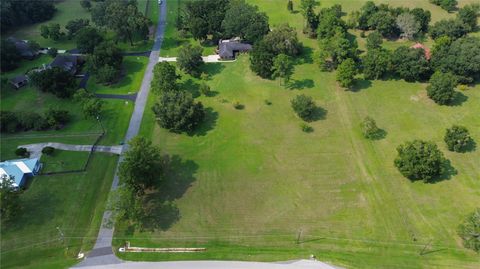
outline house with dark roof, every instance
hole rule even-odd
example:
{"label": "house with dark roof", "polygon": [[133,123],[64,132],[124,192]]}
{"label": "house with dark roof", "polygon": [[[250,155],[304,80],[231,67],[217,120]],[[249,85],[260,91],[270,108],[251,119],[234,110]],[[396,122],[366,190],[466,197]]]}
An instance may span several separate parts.
{"label": "house with dark roof", "polygon": [[20,40],[16,38],[12,37],[8,37],[7,40],[13,43],[21,57],[27,59],[31,60],[38,56],[39,52],[36,50],[31,48],[31,47],[28,41],[24,40]]}
{"label": "house with dark roof", "polygon": [[74,75],[77,71],[77,66],[79,62],[78,56],[68,55],[57,55],[53,61],[47,66],[50,68],[57,67],[62,69]]}
{"label": "house with dark roof", "polygon": [[228,40],[221,40],[219,41],[218,50],[218,54],[222,60],[230,60],[235,59],[237,54],[247,52],[251,50],[252,48],[253,47],[249,44],[240,42],[240,40],[236,39],[232,39]]}
{"label": "house with dark roof", "polygon": [[0,163],[0,180],[4,177],[13,178],[14,182],[14,187],[21,187],[25,186],[27,179],[32,176],[37,175],[41,168],[41,164],[38,158],[31,158],[29,159],[21,159],[5,161]]}
{"label": "house with dark roof", "polygon": [[17,89],[18,89],[24,86],[28,83],[28,77],[25,75],[20,75],[15,77],[14,77],[9,80],[9,83],[14,87]]}

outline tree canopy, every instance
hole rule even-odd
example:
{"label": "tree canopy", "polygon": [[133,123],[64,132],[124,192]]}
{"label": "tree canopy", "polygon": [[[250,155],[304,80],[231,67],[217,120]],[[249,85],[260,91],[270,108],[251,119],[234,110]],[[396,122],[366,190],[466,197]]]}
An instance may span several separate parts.
{"label": "tree canopy", "polygon": [[480,252],[480,208],[477,208],[465,218],[462,224],[458,228],[458,235],[462,238],[464,246],[477,252]]}
{"label": "tree canopy", "polygon": [[2,32],[9,29],[23,25],[32,24],[46,21],[51,19],[57,10],[54,5],[54,1],[50,0],[39,0],[35,1],[25,0],[2,0],[0,7],[0,23]]}
{"label": "tree canopy", "polygon": [[456,94],[454,89],[457,84],[457,79],[453,74],[449,73],[444,73],[437,70],[431,77],[429,81],[430,84],[427,87],[427,95],[434,101],[438,104],[442,105],[446,105],[451,103],[454,99]]}
{"label": "tree canopy", "polygon": [[152,144],[150,140],[138,136],[129,141],[129,149],[125,152],[124,157],[119,167],[119,176],[122,182],[136,195],[143,195],[146,189],[153,187],[155,185],[156,181],[161,179],[162,172],[161,171],[161,158],[160,149]]}
{"label": "tree canopy", "polygon": [[399,76],[407,81],[418,81],[429,77],[430,72],[430,68],[428,60],[426,58],[424,49],[408,48],[410,47],[401,46],[395,50],[392,56],[392,61],[394,70]]}
{"label": "tree canopy", "polygon": [[184,91],[168,91],[166,92],[162,92],[158,100],[152,108],[157,118],[159,125],[164,128],[178,133],[185,132],[191,132],[202,122],[205,116],[205,111],[201,102],[195,102],[191,94]]}
{"label": "tree canopy", "polygon": [[177,59],[177,63],[182,70],[187,73],[193,76],[197,77],[201,74],[200,69],[204,63],[202,57],[203,48],[199,46],[192,46],[188,44],[180,48]]}
{"label": "tree canopy", "polygon": [[405,143],[397,147],[398,155],[394,162],[400,173],[411,180],[422,180],[426,182],[431,182],[444,171],[443,167],[446,161],[443,154],[434,143],[420,140],[414,140]]}
{"label": "tree canopy", "polygon": [[348,89],[349,88],[354,84],[354,78],[357,72],[357,68],[356,64],[354,60],[350,58],[349,58],[344,61],[338,66],[337,71],[336,80],[339,82],[340,86]]}
{"label": "tree canopy", "polygon": [[283,82],[285,86],[288,82],[289,82],[294,70],[294,66],[292,60],[288,55],[284,54],[280,54],[274,59],[273,64],[273,77],[275,78],[279,77],[283,79]]}
{"label": "tree canopy", "polygon": [[154,76],[151,85],[152,90],[157,94],[168,91],[173,91],[178,89],[177,80],[181,76],[177,75],[175,66],[167,62],[160,62],[155,65],[153,72]]}
{"label": "tree canopy", "polygon": [[99,44],[104,40],[103,37],[97,29],[93,27],[85,27],[78,31],[76,35],[76,45],[80,52],[89,54],[93,53],[95,47]]}
{"label": "tree canopy", "polygon": [[392,57],[390,51],[382,48],[375,49],[369,49],[363,58],[362,57],[363,73],[366,79],[379,79],[383,77],[391,68],[391,59]]}
{"label": "tree canopy", "polygon": [[236,1],[231,1],[225,15],[222,25],[224,32],[224,36],[229,37],[239,37],[248,42],[254,43],[260,40],[268,33],[269,29],[268,18],[265,13],[258,11],[258,7],[248,4],[243,0],[234,0]]}
{"label": "tree canopy", "polygon": [[29,76],[32,83],[36,88],[44,92],[48,92],[53,94],[60,98],[67,98],[71,97],[77,85],[75,78],[72,74],[62,69],[57,67],[49,68],[42,71],[35,71],[31,72]]}
{"label": "tree canopy", "polygon": [[14,176],[8,176],[4,174],[0,180],[0,218],[2,222],[7,222],[13,219],[18,213],[20,209],[20,200],[19,193],[14,186]]}
{"label": "tree canopy", "polygon": [[461,152],[465,151],[468,147],[473,141],[466,127],[457,125],[453,125],[452,127],[447,129],[444,138],[445,144],[446,142],[447,147],[450,151]]}
{"label": "tree canopy", "polygon": [[214,39],[221,37],[223,35],[222,22],[224,20],[226,11],[229,6],[229,0],[207,0],[203,1],[188,1],[185,6],[184,18],[181,19],[184,23],[183,27],[189,30],[193,37],[198,40],[202,40],[206,39],[208,35],[212,35]]}
{"label": "tree canopy", "polygon": [[306,121],[312,121],[314,118],[315,111],[316,109],[316,105],[312,97],[304,95],[305,94],[302,94],[295,96],[295,98],[291,100],[291,105],[296,114],[301,118]]}
{"label": "tree canopy", "polygon": [[1,68],[0,68],[2,72],[11,70],[15,69],[18,65],[18,63],[21,59],[21,56],[20,56],[14,43],[6,39],[2,39],[1,42],[0,50],[1,54]]}

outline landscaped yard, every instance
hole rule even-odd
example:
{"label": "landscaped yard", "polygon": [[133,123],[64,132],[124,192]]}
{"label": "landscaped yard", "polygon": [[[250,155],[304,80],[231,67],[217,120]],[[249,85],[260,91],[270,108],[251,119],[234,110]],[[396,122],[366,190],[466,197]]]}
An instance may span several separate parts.
{"label": "landscaped yard", "polygon": [[[480,199],[480,150],[458,154],[448,151],[443,140],[444,130],[453,124],[466,125],[475,141],[480,141],[479,113],[480,85],[461,93],[453,106],[439,106],[427,97],[424,83],[408,83],[402,80],[357,81],[353,91],[345,91],[336,84],[335,73],[321,72],[312,59],[318,43],[301,35],[302,23],[301,14],[289,14],[283,2],[250,0],[269,15],[271,26],[287,21],[297,29],[304,45],[309,47],[302,56],[302,63],[295,66],[292,89],[284,89],[279,82],[261,79],[250,71],[248,56],[242,56],[234,63],[206,65],[212,80],[207,81],[214,92],[212,97],[197,97],[207,109],[207,121],[192,135],[171,133],[159,127],[151,110],[146,108],[141,134],[154,141],[164,152],[181,160],[170,167],[161,192],[179,211],[166,210],[157,213],[161,216],[161,228],[155,231],[135,231],[121,223],[117,227],[115,244],[120,247],[127,240],[134,246],[169,247],[207,247],[207,252],[186,254],[120,253],[120,257],[132,260],[195,260],[199,259],[254,260],[273,261],[306,258],[313,253],[319,260],[350,268],[477,268],[480,264],[477,254],[464,248],[455,230],[465,216],[478,206]],[[435,183],[411,182],[400,174],[393,164],[397,146],[413,138],[434,141],[450,161],[452,168]],[[290,99],[299,94],[310,95],[323,110],[323,116],[310,124],[315,130],[311,133],[303,133],[299,126],[302,121],[291,110]],[[361,120],[367,115],[373,117],[386,133],[385,138],[373,141],[363,138],[360,127]],[[391,5],[423,7],[431,10],[433,22],[450,14],[424,1],[389,1]],[[359,8],[365,1],[322,1],[322,8],[340,2],[346,12]],[[182,80],[192,92],[196,92],[196,80],[182,73]],[[166,42],[162,55],[175,56],[177,44]],[[171,22],[167,28],[165,40],[178,40]],[[176,0],[168,1],[169,23],[175,15]],[[233,107],[236,100],[245,106],[239,111]],[[156,97],[150,95],[150,107]],[[387,41],[387,47],[396,46]],[[294,1],[297,9],[300,1]]]}

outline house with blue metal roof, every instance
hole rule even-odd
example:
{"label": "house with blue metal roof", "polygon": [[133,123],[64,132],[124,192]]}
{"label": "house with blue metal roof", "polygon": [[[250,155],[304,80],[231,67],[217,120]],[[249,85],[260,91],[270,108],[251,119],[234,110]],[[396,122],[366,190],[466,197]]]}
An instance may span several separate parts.
{"label": "house with blue metal roof", "polygon": [[14,178],[14,187],[23,187],[26,183],[28,177],[36,175],[39,171],[41,167],[41,164],[38,158],[31,158],[29,159],[23,159],[11,160],[5,161],[0,163],[0,178],[3,178],[5,176]]}

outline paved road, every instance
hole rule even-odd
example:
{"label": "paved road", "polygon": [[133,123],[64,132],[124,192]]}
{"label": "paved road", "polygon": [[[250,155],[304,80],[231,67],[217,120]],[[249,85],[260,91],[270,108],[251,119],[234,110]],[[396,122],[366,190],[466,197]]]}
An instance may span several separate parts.
{"label": "paved road", "polygon": [[275,263],[255,262],[225,261],[186,261],[164,262],[125,262],[118,264],[84,267],[90,269],[98,269],[102,268],[107,269],[155,269],[159,268],[166,269],[237,269],[340,269],[339,267],[335,267],[325,263],[311,260],[298,260],[296,261],[291,261]]}
{"label": "paved road", "polygon": [[[43,148],[48,146],[52,147],[56,149],[71,151],[86,151],[88,152],[92,150],[93,145],[75,145],[59,143],[51,142],[46,143],[40,143],[24,145],[19,146],[27,149],[30,153],[30,157],[35,158],[40,158],[42,152],[41,152]],[[96,146],[95,149],[96,152],[103,152],[116,154],[120,154],[122,151],[122,146]]]}
{"label": "paved road", "polygon": [[[141,87],[137,95],[134,109],[127,132],[125,136],[125,141],[129,141],[138,134],[142,120],[145,107],[150,89],[150,83],[153,77],[153,68],[158,61],[166,23],[166,1],[162,1],[162,4],[160,5],[159,20],[155,37],[154,45],[150,54],[149,61],[144,76]],[[112,241],[114,230],[113,225],[111,225],[111,212],[107,210],[104,213],[99,233],[95,244],[92,250],[83,261],[75,267],[98,266],[97,268],[103,268],[105,265],[118,264],[123,262],[115,256],[112,251]],[[111,191],[117,190],[119,179],[116,172],[111,187]],[[125,151],[129,148],[126,143],[121,150]],[[119,163],[123,160],[122,156],[119,157]],[[117,166],[117,171],[118,173],[118,164]]]}

